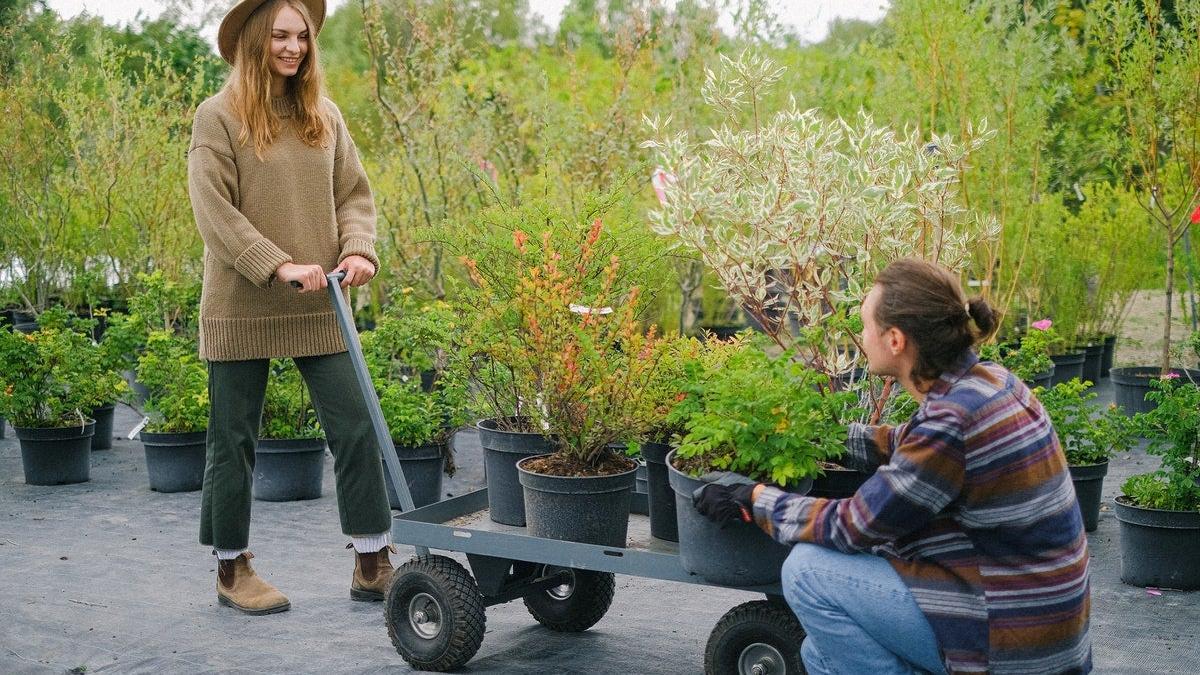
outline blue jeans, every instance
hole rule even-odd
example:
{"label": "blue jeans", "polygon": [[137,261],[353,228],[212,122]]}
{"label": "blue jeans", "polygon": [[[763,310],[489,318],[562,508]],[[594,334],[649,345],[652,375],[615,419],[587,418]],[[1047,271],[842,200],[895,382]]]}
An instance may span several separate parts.
{"label": "blue jeans", "polygon": [[814,675],[841,673],[849,675],[927,672],[937,674],[945,673],[935,635],[904,583],[886,559],[870,554],[847,554],[815,545],[801,543],[794,546],[782,569],[781,577],[785,598],[808,634],[800,651],[807,671]]}

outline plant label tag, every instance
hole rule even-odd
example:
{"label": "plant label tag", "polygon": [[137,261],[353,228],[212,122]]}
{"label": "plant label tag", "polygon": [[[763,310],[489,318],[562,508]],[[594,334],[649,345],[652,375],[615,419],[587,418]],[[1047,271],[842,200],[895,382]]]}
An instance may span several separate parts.
{"label": "plant label tag", "polygon": [[127,435],[127,439],[133,440],[142,429],[147,425],[151,418],[144,416],[142,420],[136,425],[131,429]]}

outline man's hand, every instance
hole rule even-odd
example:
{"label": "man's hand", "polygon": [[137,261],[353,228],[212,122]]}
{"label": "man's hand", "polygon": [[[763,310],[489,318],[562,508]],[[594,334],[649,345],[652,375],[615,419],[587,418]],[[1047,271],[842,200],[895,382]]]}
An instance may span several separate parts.
{"label": "man's hand", "polygon": [[284,283],[294,282],[300,284],[299,292],[303,293],[326,288],[328,283],[323,270],[320,265],[299,265],[288,262],[279,266],[275,272],[275,278]]}
{"label": "man's hand", "polygon": [[345,271],[345,276],[340,284],[343,289],[349,286],[358,287],[366,284],[372,279],[376,272],[374,265],[366,258],[356,255],[349,255],[335,268],[334,272]]}
{"label": "man's hand", "polygon": [[694,507],[702,514],[722,527],[735,519],[747,523],[752,522],[752,511],[754,494],[759,484],[747,478],[730,472],[714,472],[704,475],[699,479],[711,482],[695,490],[692,497]]}

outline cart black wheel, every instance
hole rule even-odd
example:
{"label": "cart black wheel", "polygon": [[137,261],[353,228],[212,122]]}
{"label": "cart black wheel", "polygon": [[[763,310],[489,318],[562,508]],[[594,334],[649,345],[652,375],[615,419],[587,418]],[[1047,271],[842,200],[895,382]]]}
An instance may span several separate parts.
{"label": "cart black wheel", "polygon": [[441,672],[454,670],[469,661],[476,653],[482,642],[486,620],[484,605],[476,583],[470,573],[456,561],[445,556],[427,555],[414,558],[394,571],[386,594],[385,618],[390,638],[398,653],[415,669]]}
{"label": "cart black wheel", "polygon": [[533,617],[541,624],[552,630],[563,632],[582,632],[593,626],[605,615],[613,599],[615,588],[614,574],[543,565],[537,571],[542,576],[566,569],[571,573],[571,581],[524,597],[524,604]]}
{"label": "cart black wheel", "polygon": [[711,633],[705,651],[705,675],[795,675],[805,673],[799,650],[806,634],[796,617],[786,605],[775,601],[761,600],[743,603],[732,609],[723,616]]}

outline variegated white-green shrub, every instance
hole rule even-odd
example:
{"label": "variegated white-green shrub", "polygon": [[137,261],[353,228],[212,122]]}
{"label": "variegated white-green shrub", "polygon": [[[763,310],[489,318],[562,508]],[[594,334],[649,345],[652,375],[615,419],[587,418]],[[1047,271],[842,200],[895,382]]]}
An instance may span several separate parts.
{"label": "variegated white-green shrub", "polygon": [[956,270],[964,269],[974,247],[998,236],[996,221],[967,209],[957,190],[958,177],[967,156],[991,135],[985,128],[970,130],[971,143],[963,146],[944,136],[926,140],[915,130],[900,132],[878,125],[865,113],[851,121],[824,117],[816,110],[800,111],[794,102],[777,113],[764,117],[759,106],[765,91],[778,82],[784,70],[769,59],[746,51],[736,59],[723,58],[718,72],[709,71],[702,91],[705,102],[721,114],[722,122],[703,138],[670,130],[670,119],[647,119],[653,138],[642,145],[652,150],[661,168],[656,174],[661,206],[650,213],[651,227],[678,246],[696,252],[725,288],[785,351],[792,349],[812,366],[832,376],[850,371],[856,365],[859,327],[857,307],[877,272],[892,259],[916,255]]}

